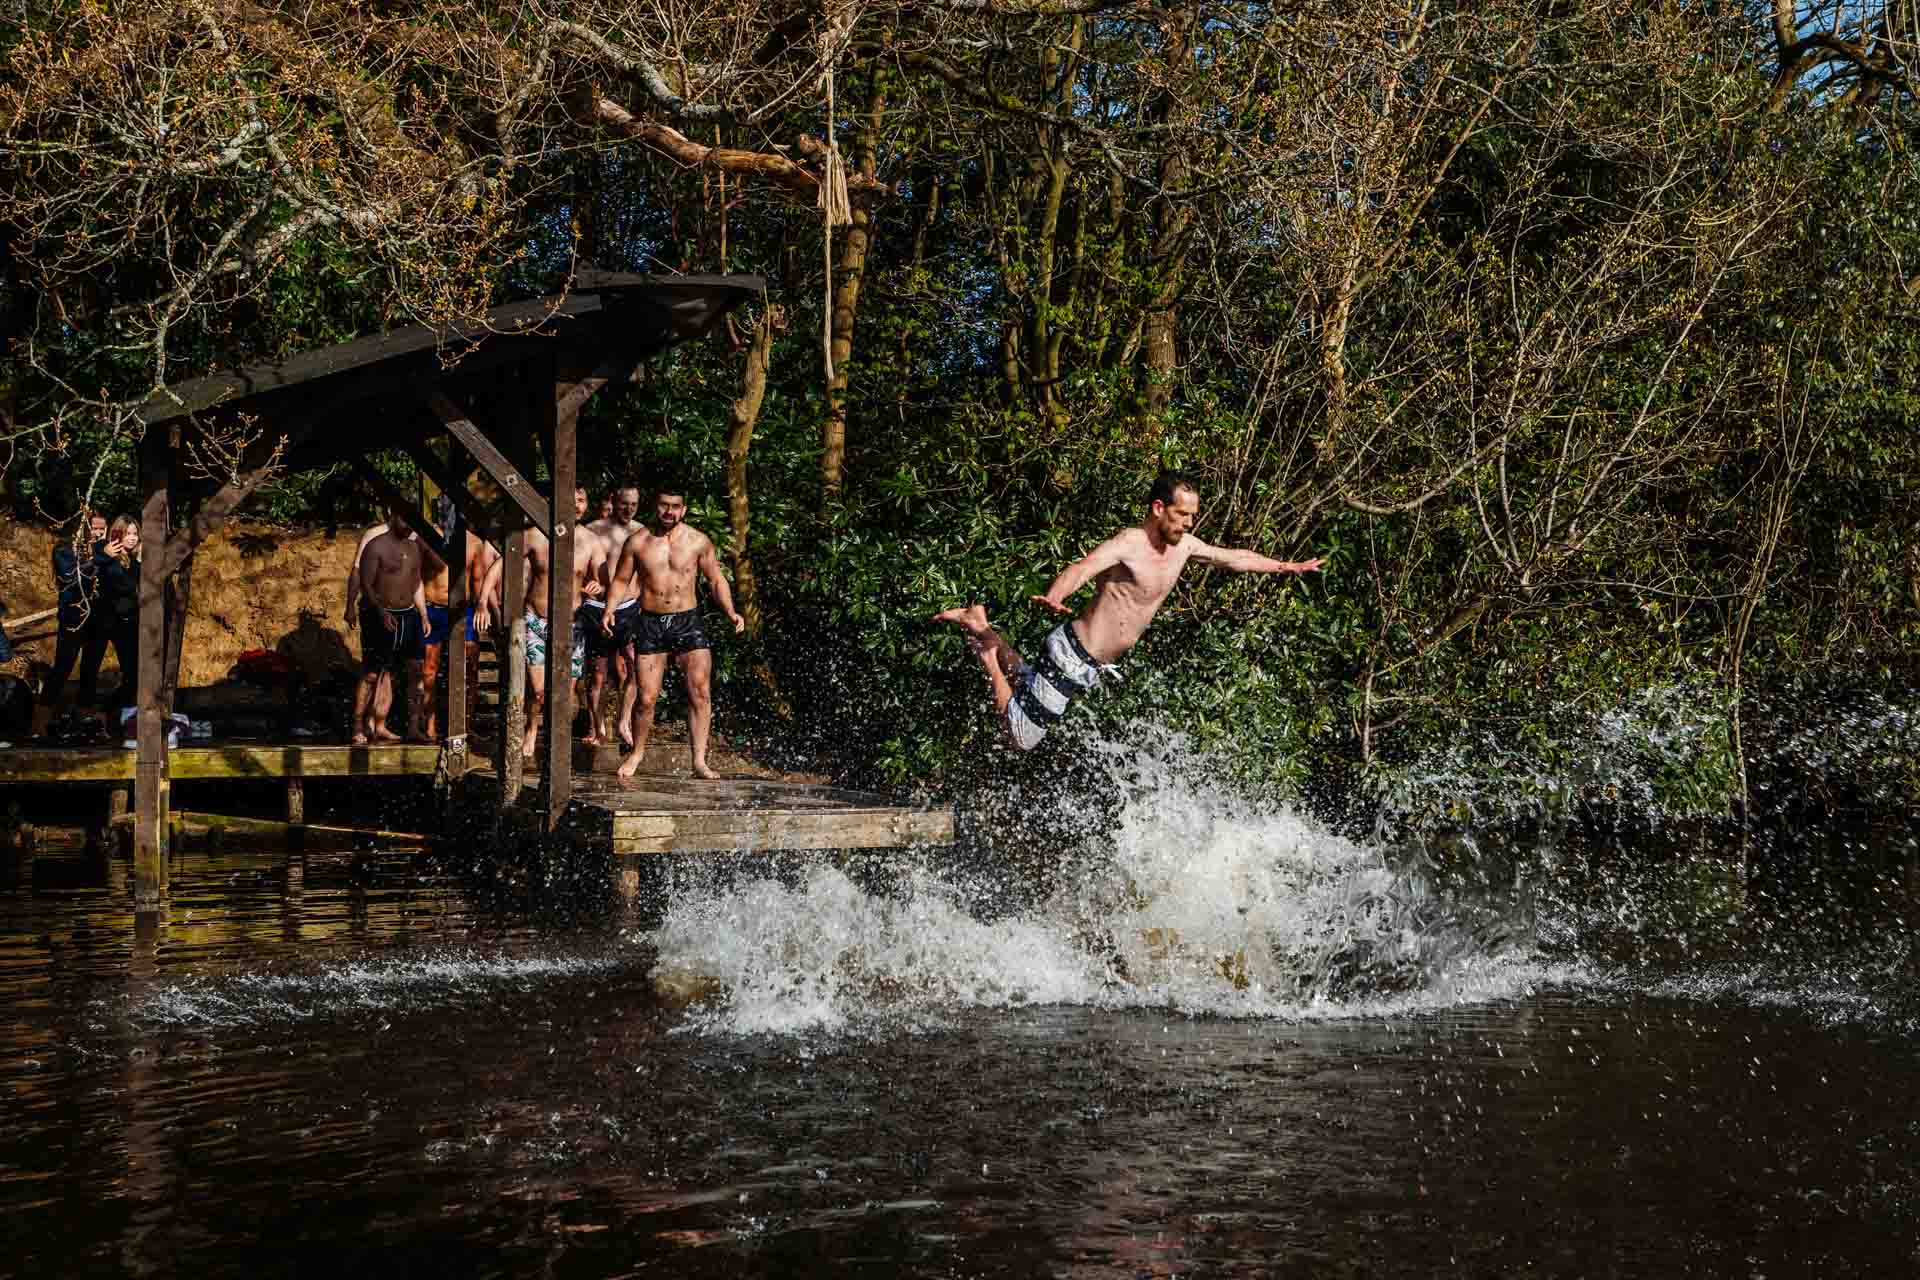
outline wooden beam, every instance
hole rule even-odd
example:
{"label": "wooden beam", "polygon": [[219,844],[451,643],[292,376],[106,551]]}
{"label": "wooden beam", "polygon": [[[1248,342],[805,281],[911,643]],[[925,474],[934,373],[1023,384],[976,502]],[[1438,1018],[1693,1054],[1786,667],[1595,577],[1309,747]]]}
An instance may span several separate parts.
{"label": "wooden beam", "polygon": [[28,614],[18,618],[0,620],[0,629],[15,632],[22,631],[31,625],[56,616],[58,612],[58,605]]}
{"label": "wooden beam", "polygon": [[543,529],[550,526],[552,518],[546,503],[520,470],[456,404],[436,385],[429,384],[421,387],[421,394],[449,432],[461,442],[508,496],[516,503],[532,524]]}
{"label": "wooden beam", "polygon": [[167,892],[168,812],[170,796],[163,689],[166,636],[165,598],[167,553],[170,531],[169,480],[172,467],[172,445],[168,428],[149,427],[140,445],[139,483],[144,497],[141,518],[141,577],[138,600],[138,649],[136,691],[136,759],[134,848],[136,909],[150,911],[160,907]]}
{"label": "wooden beam", "polygon": [[628,378],[645,357],[628,350],[605,353],[592,371],[576,381],[559,381],[556,386],[555,420],[557,424],[571,428],[588,400],[610,382]]}
{"label": "wooden beam", "polygon": [[182,565],[196,548],[215,532],[225,521],[263,483],[277,473],[277,467],[261,466],[243,473],[235,480],[224,485],[203,503],[189,525],[167,539],[161,561],[162,576],[170,575]]}
{"label": "wooden beam", "polygon": [[780,810],[758,809],[727,812],[686,812],[618,815],[613,819],[612,841],[616,854],[647,854],[727,850],[780,850],[900,847],[917,843],[950,844],[955,839],[952,810],[873,809],[869,810]]}
{"label": "wooden beam", "polygon": [[557,830],[571,798],[573,695],[572,655],[575,531],[572,516],[576,469],[575,425],[578,409],[562,419],[554,399],[546,398],[536,431],[551,440],[549,507],[555,518],[547,532],[549,544],[548,613],[550,639],[546,675],[546,703],[547,809],[544,817],[547,830]]}
{"label": "wooden beam", "polygon": [[422,541],[445,563],[450,561],[450,551],[447,539],[417,507],[407,499],[364,457],[355,457],[349,464],[388,506],[400,510],[407,518]]}
{"label": "wooden beam", "polygon": [[[438,766],[439,750],[435,745],[403,743],[357,746],[341,744],[235,744],[179,748],[168,751],[169,777],[173,780],[243,780],[270,781],[293,777],[432,777]],[[117,748],[17,747],[0,753],[0,785],[121,784],[137,777],[136,756]]]}

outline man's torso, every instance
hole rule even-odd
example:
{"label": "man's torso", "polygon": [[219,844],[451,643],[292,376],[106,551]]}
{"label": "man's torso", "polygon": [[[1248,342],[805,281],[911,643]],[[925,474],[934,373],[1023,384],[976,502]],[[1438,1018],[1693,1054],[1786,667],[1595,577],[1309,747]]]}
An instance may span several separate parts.
{"label": "man's torso", "polygon": [[[529,570],[526,600],[526,608],[541,618],[547,617],[548,576],[551,559],[551,549],[546,537],[537,530],[527,532],[527,550]],[[581,589],[588,580],[597,577],[605,553],[597,537],[590,535],[573,539],[573,567],[565,609],[567,617],[571,617],[581,598]]]}
{"label": "man's torso", "polygon": [[1177,582],[1196,544],[1191,538],[1160,549],[1154,548],[1144,529],[1129,530],[1120,562],[1098,576],[1094,601],[1076,623],[1076,632],[1089,653],[1099,662],[1115,662],[1137,642]]}
{"label": "man's torso", "polygon": [[362,582],[367,596],[380,608],[398,610],[412,606],[415,588],[422,582],[420,549],[413,540],[398,536],[390,531],[380,535],[368,544],[363,554]]}
{"label": "man's torso", "polygon": [[610,518],[595,521],[582,527],[582,531],[590,533],[599,540],[605,556],[597,572],[598,579],[603,587],[610,588],[612,575],[619,556],[628,539],[642,528],[637,522],[623,523]]}
{"label": "man's torso", "polygon": [[679,524],[668,535],[659,535],[644,527],[627,542],[627,551],[632,554],[641,607],[647,612],[658,614],[681,612],[697,607],[696,580],[700,563],[708,544],[706,536],[690,526]]}

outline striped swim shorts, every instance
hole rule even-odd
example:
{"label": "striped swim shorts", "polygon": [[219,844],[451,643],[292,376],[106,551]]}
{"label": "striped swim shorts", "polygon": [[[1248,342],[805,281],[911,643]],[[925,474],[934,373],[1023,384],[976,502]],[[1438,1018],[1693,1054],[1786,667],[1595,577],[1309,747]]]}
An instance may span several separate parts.
{"label": "striped swim shorts", "polygon": [[1051,727],[1059,721],[1073,701],[1096,688],[1104,674],[1112,673],[1115,669],[1096,662],[1080,642],[1070,621],[1059,626],[1048,635],[1034,664],[1023,663],[1013,674],[1013,695],[1006,708],[1006,724],[1016,745],[1023,751],[1035,748]]}

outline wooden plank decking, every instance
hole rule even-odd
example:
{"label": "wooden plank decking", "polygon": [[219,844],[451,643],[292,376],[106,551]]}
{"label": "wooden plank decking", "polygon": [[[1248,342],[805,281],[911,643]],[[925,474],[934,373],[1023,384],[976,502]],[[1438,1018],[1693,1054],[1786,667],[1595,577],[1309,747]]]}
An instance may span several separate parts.
{"label": "wooden plank decking", "polygon": [[[437,745],[412,743],[353,746],[345,744],[231,742],[205,746],[184,746],[168,751],[170,777],[174,780],[269,779],[374,776],[432,776],[438,766],[440,749]],[[38,785],[52,783],[106,783],[132,781],[136,775],[137,752],[116,747],[16,747],[0,750],[0,785]]]}
{"label": "wooden plank decking", "polygon": [[[892,805],[886,797],[801,781],[735,776],[712,782],[684,776],[685,746],[664,744],[649,751],[645,771],[629,781],[607,771],[583,772],[574,779],[573,825],[593,840],[610,840],[616,854],[641,855],[714,851],[885,848],[954,841],[952,809],[918,809]],[[350,745],[317,743],[231,743],[171,749],[168,760],[173,781],[283,781],[289,789],[288,820],[298,826],[302,815],[301,779],[433,776],[440,762],[440,747],[429,744]],[[76,783],[113,786],[134,781],[137,752],[118,748],[29,747],[0,749],[0,786]],[[584,770],[609,764],[618,753],[582,747],[576,757]]]}
{"label": "wooden plank decking", "polygon": [[951,809],[916,809],[891,805],[885,797],[817,785],[753,779],[695,780],[642,775],[630,780],[591,775],[576,779],[575,805],[590,814],[590,824],[610,835],[616,855],[715,851],[898,847],[921,843],[952,843],[955,823]]}

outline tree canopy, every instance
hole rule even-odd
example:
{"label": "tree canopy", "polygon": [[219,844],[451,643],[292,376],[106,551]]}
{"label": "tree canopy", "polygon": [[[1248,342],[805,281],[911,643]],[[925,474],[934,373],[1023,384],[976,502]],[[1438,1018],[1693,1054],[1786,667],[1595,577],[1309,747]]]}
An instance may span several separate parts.
{"label": "tree canopy", "polygon": [[[783,317],[746,317],[724,345],[683,352],[586,423],[584,468],[604,481],[666,467],[700,480],[760,592],[770,707],[860,708],[860,731],[838,745],[897,778],[948,768],[989,730],[958,652],[919,627],[933,607],[976,597],[1010,610],[1104,531],[1136,516],[1150,474],[1176,462],[1204,477],[1208,540],[1330,558],[1323,584],[1202,576],[1184,588],[1113,714],[1150,708],[1274,745],[1274,761],[1344,753],[1365,762],[1491,725],[1550,742],[1552,717],[1617,705],[1630,687],[1697,679],[1738,699],[1746,667],[1784,679],[1837,662],[1910,681],[1920,594],[1915,68],[1920,65],[1920,4],[1693,4],[984,0],[686,4],[208,0],[159,5],[43,4],[0,43],[0,236],[5,237],[1,460],[16,509],[61,518],[124,487],[133,405],[186,376],[411,321],[444,322],[561,287],[571,267],[764,273]],[[324,498],[312,483],[277,498],[288,517],[311,517]],[[932,699],[860,672],[908,671]]]}

